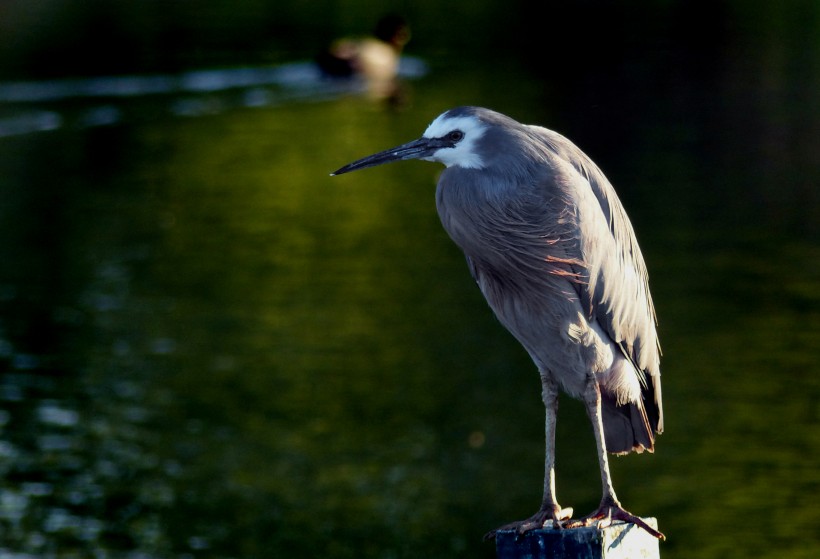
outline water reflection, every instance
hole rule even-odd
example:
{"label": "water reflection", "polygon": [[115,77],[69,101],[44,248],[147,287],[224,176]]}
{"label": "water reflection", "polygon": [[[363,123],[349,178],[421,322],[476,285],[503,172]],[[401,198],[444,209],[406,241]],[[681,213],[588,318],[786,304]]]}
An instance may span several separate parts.
{"label": "water reflection", "polygon": [[[18,81],[12,82],[0,82],[0,103],[30,103],[66,100],[76,98],[125,98],[164,94],[217,92],[235,89],[245,89],[267,86],[312,90],[330,86],[323,78],[320,68],[309,62],[298,62],[283,65],[236,68],[221,68],[190,71],[175,75],[155,75],[143,76],[129,75],[50,80],[33,82]],[[427,72],[425,63],[419,58],[404,56],[396,62],[395,73],[401,77],[410,79],[422,77]]]}
{"label": "water reflection", "polygon": [[[257,108],[301,100],[326,100],[347,95],[376,94],[377,99],[398,95],[397,90],[383,91],[387,82],[393,85],[395,77],[405,80],[419,79],[427,73],[427,64],[417,57],[398,56],[390,63],[390,76],[386,77],[375,71],[341,80],[331,79],[313,62],[301,62],[272,66],[209,69],[186,72],[178,75],[108,76],[28,82],[0,82],[0,102],[17,109],[0,112],[0,138],[45,131],[53,131],[65,126],[82,128],[113,125],[125,121],[140,120],[135,108],[122,103],[128,100],[139,100],[153,95],[167,97],[167,111],[176,116],[191,117],[211,115],[238,108]],[[92,101],[105,99],[107,104],[86,106],[77,114],[71,111],[61,112],[60,108],[47,110],[31,107],[38,104],[50,104],[72,100]]]}
{"label": "water reflection", "polygon": [[38,110],[34,111],[26,111],[7,118],[0,119],[0,137],[20,135],[37,132],[56,130],[62,126],[63,119],[58,113],[51,111]]}
{"label": "water reflection", "polygon": [[[435,169],[423,164],[380,169],[345,189],[325,176],[339,164],[417,135],[441,109],[466,101],[491,106],[529,122],[552,124],[592,151],[623,196],[646,254],[661,323],[668,426],[654,455],[612,461],[621,497],[634,509],[657,515],[669,540],[661,547],[664,557],[759,555],[797,559],[817,555],[820,512],[813,501],[820,486],[814,459],[820,451],[820,387],[813,371],[820,334],[820,255],[816,235],[820,206],[805,185],[818,182],[816,161],[805,155],[820,134],[807,95],[792,105],[797,68],[753,80],[745,70],[775,55],[764,49],[720,60],[718,86],[705,93],[670,71],[667,92],[612,102],[602,111],[632,108],[608,137],[583,109],[601,104],[555,105],[559,86],[507,65],[430,75],[417,84],[424,92],[404,114],[370,110],[363,100],[345,96],[326,103],[274,103],[268,85],[124,98],[14,105],[17,110],[58,114],[60,127],[51,133],[8,135],[0,154],[0,397],[0,555],[138,557],[492,557],[493,549],[479,541],[482,532],[535,507],[540,496],[543,413],[536,374],[527,356],[493,319],[434,214]],[[560,500],[581,510],[594,508],[599,491],[591,434],[561,429],[587,424],[580,404],[562,400],[558,435]],[[189,114],[215,114],[210,118],[175,118],[171,103],[190,98],[206,103]],[[105,124],[74,127],[77,118]],[[774,130],[789,140],[773,145]],[[130,118],[138,109],[153,118]]]}
{"label": "water reflection", "polygon": [[[174,503],[174,492],[168,482],[177,470],[172,461],[160,459],[148,446],[151,436],[147,424],[156,411],[147,409],[146,387],[129,374],[126,359],[97,361],[100,348],[88,354],[78,346],[72,354],[58,353],[34,356],[21,352],[10,340],[4,340],[9,366],[0,378],[4,421],[0,460],[4,474],[0,495],[0,520],[3,526],[3,557],[94,555],[109,549],[135,549],[158,554],[168,543],[160,528],[158,511]],[[102,267],[95,290],[80,296],[73,309],[55,309],[53,320],[58,322],[73,314],[95,320],[122,309],[122,277],[114,277]],[[72,370],[70,354],[83,356],[82,370]],[[106,371],[116,364],[116,374],[108,378]],[[6,331],[11,313],[6,313]]]}

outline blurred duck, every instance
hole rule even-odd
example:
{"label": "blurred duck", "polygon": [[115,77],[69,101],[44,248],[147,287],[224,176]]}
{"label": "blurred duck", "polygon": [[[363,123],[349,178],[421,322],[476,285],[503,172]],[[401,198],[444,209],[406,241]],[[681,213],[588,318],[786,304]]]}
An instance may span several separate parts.
{"label": "blurred duck", "polygon": [[381,18],[378,22],[372,36],[361,38],[347,38],[339,39],[317,57],[317,63],[324,74],[331,77],[339,78],[360,77],[364,80],[368,97],[375,100],[389,100],[393,105],[401,101],[403,93],[397,78],[400,57],[404,46],[409,40],[410,36],[409,26],[403,17],[391,14]]}

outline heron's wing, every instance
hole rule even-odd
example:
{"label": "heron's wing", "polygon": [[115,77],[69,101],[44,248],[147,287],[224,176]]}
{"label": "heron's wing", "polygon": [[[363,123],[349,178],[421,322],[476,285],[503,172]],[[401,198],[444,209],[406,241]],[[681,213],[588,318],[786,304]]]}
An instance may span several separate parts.
{"label": "heron's wing", "polygon": [[466,262],[470,273],[473,280],[477,282],[477,284],[479,280],[478,273],[475,263],[470,256],[465,254]]}
{"label": "heron's wing", "polygon": [[591,159],[567,139],[552,131],[538,127],[530,127],[547,145],[557,158],[567,164],[559,171],[565,188],[571,189],[571,198],[577,202],[576,210],[580,233],[579,254],[572,256],[583,262],[585,270],[579,271],[585,278],[586,282],[575,282],[575,288],[590,319],[595,319],[634,364],[637,370],[650,375],[653,397],[657,405],[656,425],[662,430],[659,359],[660,348],[656,327],[656,313],[649,289],[647,270],[631,224],[622,205],[609,181]]}

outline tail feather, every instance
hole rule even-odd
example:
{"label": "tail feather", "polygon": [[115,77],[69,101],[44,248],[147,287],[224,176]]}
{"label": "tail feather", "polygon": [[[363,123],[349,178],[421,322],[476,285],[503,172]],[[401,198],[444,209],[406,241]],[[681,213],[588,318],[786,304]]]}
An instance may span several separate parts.
{"label": "tail feather", "polygon": [[661,381],[660,376],[650,376],[650,380],[643,389],[643,395],[644,401],[648,403],[647,408],[647,415],[651,426],[654,432],[662,435],[664,428],[662,402]]}
{"label": "tail feather", "polygon": [[602,387],[602,419],[607,451],[616,454],[624,454],[634,451],[639,453],[645,450],[653,453],[655,434],[663,433],[663,417],[660,375],[645,373],[645,381],[641,385],[641,396],[634,401],[619,405],[616,396]]}
{"label": "tail feather", "polygon": [[654,447],[654,435],[643,402],[629,403],[622,405],[618,405],[613,397],[603,394],[602,415],[606,447],[608,452],[616,454],[624,454],[633,451],[641,453],[645,450],[653,453]]}

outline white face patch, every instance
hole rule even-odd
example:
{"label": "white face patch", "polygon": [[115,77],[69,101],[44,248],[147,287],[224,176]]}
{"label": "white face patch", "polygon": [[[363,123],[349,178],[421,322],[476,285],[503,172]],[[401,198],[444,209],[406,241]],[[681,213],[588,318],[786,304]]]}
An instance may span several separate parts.
{"label": "white face patch", "polygon": [[467,116],[453,117],[448,117],[446,112],[435,119],[424,132],[423,137],[428,138],[440,138],[455,130],[459,130],[464,133],[464,138],[451,148],[442,148],[438,150],[431,156],[423,159],[444,163],[447,167],[454,166],[473,169],[479,169],[484,167],[483,161],[476,151],[476,143],[484,134],[486,126],[474,117]]}

